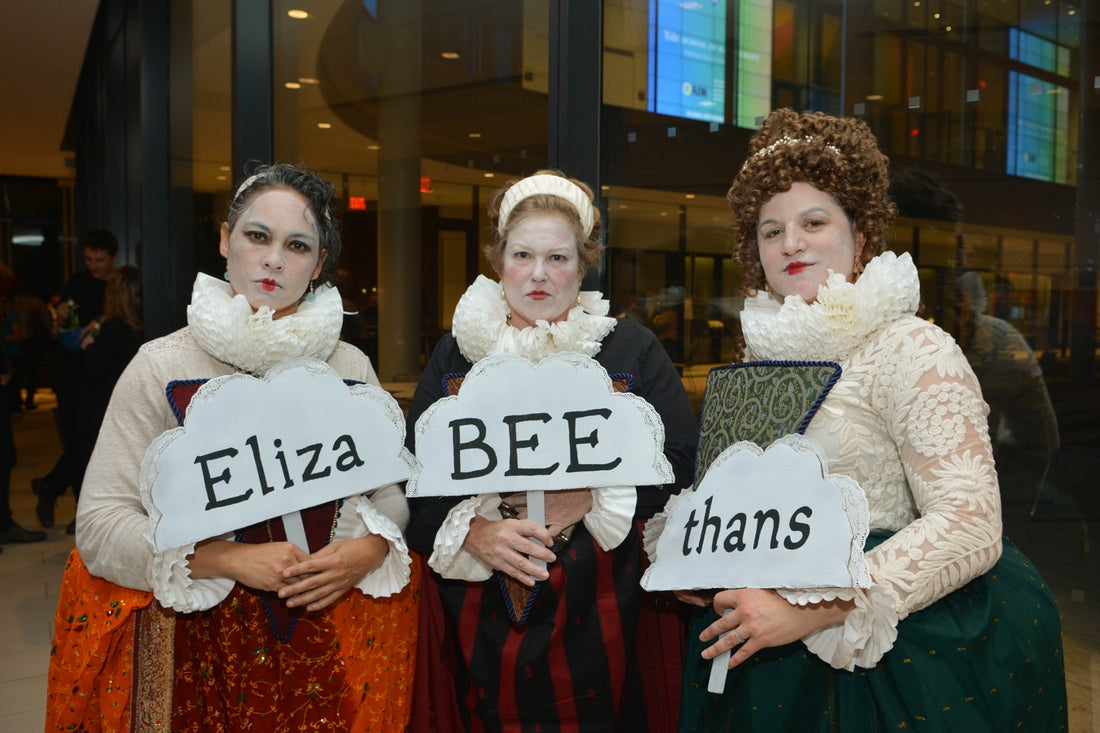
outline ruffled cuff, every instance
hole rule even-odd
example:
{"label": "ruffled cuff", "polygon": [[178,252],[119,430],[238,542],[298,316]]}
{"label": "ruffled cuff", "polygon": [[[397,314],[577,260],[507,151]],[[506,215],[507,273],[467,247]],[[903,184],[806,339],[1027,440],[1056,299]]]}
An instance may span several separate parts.
{"label": "ruffled cuff", "polygon": [[664,507],[646,522],[643,529],[643,548],[651,565],[657,562],[657,547],[658,541],[668,521],[680,503],[693,493],[692,488],[686,488],[677,494],[671,495]]}
{"label": "ruffled cuff", "polygon": [[832,600],[854,600],[855,606],[846,618],[843,625],[824,628],[812,632],[802,640],[810,651],[834,668],[851,672],[856,667],[873,668],[892,647],[897,637],[898,615],[894,597],[882,586],[874,584],[868,589],[834,589],[796,590],[780,589],[778,593],[795,606]]}
{"label": "ruffled cuff", "polygon": [[379,511],[365,495],[346,498],[340,514],[353,513],[359,522],[338,522],[334,535],[334,540],[363,537],[372,534],[382,537],[388,544],[389,550],[381,565],[365,575],[355,586],[366,595],[378,598],[389,596],[400,591],[409,581],[411,574],[411,558],[402,532],[394,521]]}
{"label": "ruffled cuff", "polygon": [[492,572],[492,567],[464,549],[463,545],[469,531],[470,522],[475,514],[493,521],[501,519],[499,510],[500,494],[484,494],[464,500],[451,509],[436,535],[432,554],[428,561],[429,566],[444,578],[478,582],[490,579]]}
{"label": "ruffled cuff", "polygon": [[592,506],[583,519],[584,524],[589,533],[604,551],[610,551],[617,547],[626,537],[632,526],[637,499],[636,489],[631,486],[592,489]]}
{"label": "ruffled cuff", "polygon": [[[206,610],[218,604],[228,596],[236,583],[231,579],[218,577],[198,579],[191,578],[188,557],[195,552],[195,542],[184,546],[163,551],[154,551],[148,582],[157,600],[162,606],[184,613]],[[231,532],[214,539],[231,541],[235,538]]]}

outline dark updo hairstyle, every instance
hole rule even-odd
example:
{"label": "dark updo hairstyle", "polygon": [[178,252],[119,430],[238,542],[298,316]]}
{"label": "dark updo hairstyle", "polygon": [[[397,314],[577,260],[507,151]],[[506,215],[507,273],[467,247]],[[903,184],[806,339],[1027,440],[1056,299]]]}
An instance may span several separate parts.
{"label": "dark updo hairstyle", "polygon": [[259,167],[240,185],[229,207],[227,225],[231,233],[241,214],[259,194],[272,189],[281,189],[296,192],[307,201],[318,230],[320,250],[328,253],[318,278],[312,282],[316,285],[333,284],[341,248],[340,225],[335,215],[335,192],[332,184],[303,168],[287,164],[276,163]]}
{"label": "dark updo hairstyle", "polygon": [[867,125],[860,120],[828,116],[822,113],[799,114],[789,109],[778,109],[769,114],[760,129],[751,140],[747,159],[728,192],[727,197],[734,215],[733,259],[743,268],[742,288],[746,293],[764,289],[766,280],[759,257],[757,231],[760,208],[774,196],[787,191],[797,182],[807,183],[832,196],[845,213],[856,230],[865,236],[858,269],[884,250],[886,234],[897,212],[888,195],[887,159]]}
{"label": "dark updo hairstyle", "polygon": [[[483,247],[483,252],[496,273],[500,276],[504,253],[509,235],[520,221],[532,215],[543,214],[561,214],[568,218],[574,227],[581,277],[589,267],[599,265],[604,248],[600,238],[602,227],[599,208],[595,205],[593,192],[589,186],[581,181],[566,177],[562,172],[555,170],[540,170],[525,179],[512,179],[492,194],[486,207],[491,225],[492,242]],[[586,235],[580,213],[574,205],[564,198],[550,193],[537,193],[521,199],[508,214],[504,231],[500,230],[499,223],[501,203],[509,188],[538,174],[557,176],[576,186],[591,203],[593,222],[592,231]]]}

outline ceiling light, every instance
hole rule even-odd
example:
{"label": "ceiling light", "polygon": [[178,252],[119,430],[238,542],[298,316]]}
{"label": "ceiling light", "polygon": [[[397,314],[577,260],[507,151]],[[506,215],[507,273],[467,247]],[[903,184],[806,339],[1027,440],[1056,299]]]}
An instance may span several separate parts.
{"label": "ceiling light", "polygon": [[287,11],[288,16],[294,19],[305,19],[309,17],[308,12],[300,9],[292,9]]}
{"label": "ceiling light", "polygon": [[319,80],[315,78],[307,77],[301,77],[297,80],[302,84],[315,85],[319,85]]}
{"label": "ceiling light", "polygon": [[866,96],[866,100],[871,101],[880,101],[883,99],[883,95],[879,94],[871,94]]}
{"label": "ceiling light", "polygon": [[468,134],[468,137],[474,139],[478,139],[482,137],[481,133],[476,132],[472,132]]}
{"label": "ceiling light", "polygon": [[685,197],[687,199],[693,199],[695,198],[695,194],[686,194]]}
{"label": "ceiling light", "polygon": [[301,89],[301,84],[297,82],[285,82],[284,85],[285,88],[293,90]]}
{"label": "ceiling light", "polygon": [[331,123],[325,122],[319,122],[318,124],[317,122],[317,127],[321,129],[329,129],[332,127]]}
{"label": "ceiling light", "polygon": [[487,172],[483,174],[484,179],[485,178],[492,178],[496,175],[495,174],[491,172]]}
{"label": "ceiling light", "polygon": [[380,146],[376,144],[372,144],[367,146],[368,151],[369,150],[376,151],[380,149]]}
{"label": "ceiling light", "polygon": [[460,58],[460,54],[456,52],[452,51],[446,51],[441,53],[442,58],[450,60],[458,59]]}

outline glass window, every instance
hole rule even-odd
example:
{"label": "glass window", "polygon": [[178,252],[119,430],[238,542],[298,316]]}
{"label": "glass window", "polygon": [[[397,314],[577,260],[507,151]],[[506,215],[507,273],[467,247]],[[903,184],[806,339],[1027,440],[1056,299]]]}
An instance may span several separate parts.
{"label": "glass window", "polygon": [[[415,370],[426,358],[436,339],[449,328],[451,312],[460,294],[482,267],[479,247],[487,238],[482,215],[488,195],[505,180],[546,167],[549,12],[547,1],[465,3],[429,2],[388,4],[386,13],[375,13],[370,5],[332,0],[309,3],[305,13],[289,13],[305,6],[288,0],[274,2],[274,122],[276,159],[302,162],[332,179],[344,204],[341,288],[350,310],[361,314],[344,334],[378,360],[381,372]],[[408,352],[378,353],[378,339],[395,338]],[[405,281],[429,283],[421,294],[393,284]],[[396,333],[422,332],[420,342],[385,334],[388,327]]]}

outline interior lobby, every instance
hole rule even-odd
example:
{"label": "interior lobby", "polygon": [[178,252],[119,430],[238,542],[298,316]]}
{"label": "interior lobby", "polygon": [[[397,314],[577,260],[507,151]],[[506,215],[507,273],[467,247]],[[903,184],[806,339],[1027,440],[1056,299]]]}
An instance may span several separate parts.
{"label": "interior lobby", "polygon": [[[979,371],[976,318],[991,319],[1019,339],[1001,355],[1018,369],[992,370],[981,386],[992,411],[1006,533],[1032,560],[1056,597],[1063,619],[1070,731],[1100,733],[1100,560],[1091,539],[1100,531],[1100,392],[1097,266],[1100,261],[1100,7],[1088,0],[372,0],[169,0],[100,0],[95,9],[64,135],[65,173],[51,178],[0,168],[8,203],[0,210],[3,261],[34,291],[48,296],[80,268],[82,234],[102,227],[117,233],[120,264],[139,266],[144,279],[146,339],[181,328],[196,272],[222,277],[217,235],[233,192],[257,161],[301,162],[334,184],[341,204],[343,251],[338,282],[347,314],[342,337],[369,355],[384,385],[405,408],[435,343],[450,330],[455,303],[478,274],[494,275],[480,251],[488,239],[487,200],[506,181],[552,167],[588,183],[596,193],[608,247],[601,267],[588,271],[584,288],[603,291],[614,316],[639,320],[660,336],[699,414],[709,369],[733,360],[741,337],[742,274],[731,256],[731,214],[726,192],[764,115],[778,107],[861,118],[891,161],[892,194],[900,212],[886,245],[913,256],[921,280],[921,315],[952,333]],[[75,542],[63,531],[76,509],[67,495],[45,542],[2,546],[0,577],[8,590],[0,600],[0,731],[41,731],[54,611],[65,561]],[[37,530],[30,480],[44,473],[60,450],[50,391],[42,386],[35,409],[13,417],[18,462],[12,476],[12,510],[18,523]]]}

